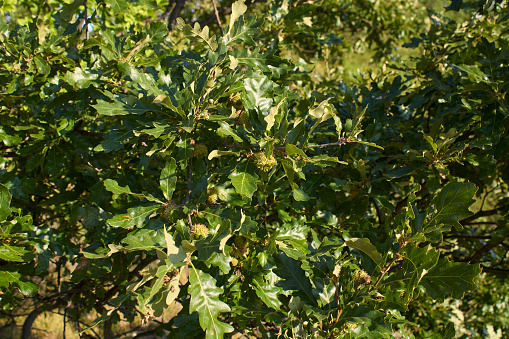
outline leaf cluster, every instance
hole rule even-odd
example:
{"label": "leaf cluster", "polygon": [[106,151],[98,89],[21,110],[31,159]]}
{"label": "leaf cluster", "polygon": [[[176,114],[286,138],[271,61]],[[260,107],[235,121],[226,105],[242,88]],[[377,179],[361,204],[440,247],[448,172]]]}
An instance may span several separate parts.
{"label": "leaf cluster", "polygon": [[[27,295],[37,300],[42,311],[66,305],[71,318],[78,319],[84,311],[101,315],[81,331],[86,332],[101,324],[106,334],[121,319],[158,323],[153,333],[175,337],[221,338],[231,332],[258,333],[264,337],[389,338],[396,332],[409,338],[418,333],[418,306],[435,313],[428,300],[458,300],[474,289],[481,270],[507,274],[508,150],[508,9],[506,3],[479,7],[470,21],[458,23],[441,14],[429,13],[429,30],[419,30],[421,15],[409,27],[402,24],[409,14],[401,11],[406,2],[392,1],[397,9],[379,2],[318,2],[294,5],[276,0],[250,10],[243,1],[234,2],[223,33],[179,18],[172,30],[159,19],[165,15],[160,1],[147,2],[75,0],[59,8],[53,1],[32,4],[39,16],[20,17],[8,0],[1,5],[0,44],[0,298],[5,309],[15,309]],[[353,34],[361,34],[360,48],[372,48],[382,60],[406,34],[418,34],[405,47],[422,49],[423,54],[406,62],[390,61],[381,73],[348,85],[333,75],[323,79],[290,54],[312,59],[305,50],[325,56]],[[426,325],[450,339],[456,334],[453,323]],[[154,322],[167,312],[173,316],[165,323]],[[450,9],[461,9],[455,1]],[[263,16],[255,13],[270,8]]]}

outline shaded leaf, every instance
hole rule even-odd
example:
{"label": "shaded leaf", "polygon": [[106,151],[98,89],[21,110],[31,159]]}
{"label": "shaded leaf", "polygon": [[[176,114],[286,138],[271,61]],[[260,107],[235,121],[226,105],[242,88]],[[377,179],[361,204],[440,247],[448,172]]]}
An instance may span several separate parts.
{"label": "shaded leaf", "polygon": [[276,285],[282,287],[286,291],[297,291],[297,294],[312,304],[317,304],[312,294],[312,286],[309,279],[306,275],[304,270],[300,266],[300,262],[289,257],[285,254],[280,252],[275,255],[275,259],[277,267],[274,271],[281,279]]}
{"label": "shaded leaf", "polygon": [[434,299],[444,300],[446,296],[450,294],[453,298],[460,299],[467,290],[472,290],[477,287],[473,280],[481,273],[481,269],[478,264],[456,263],[451,262],[447,259],[440,259],[435,267],[434,267],[425,275],[421,281],[421,285],[425,288],[428,295]]}
{"label": "shaded leaf", "polygon": [[0,184],[0,222],[4,221],[11,213],[10,205],[11,199],[11,195],[9,192],[8,188],[2,184]]}
{"label": "shaded leaf", "polygon": [[205,238],[203,238],[196,242],[195,246],[198,251],[198,260],[205,261],[211,257],[213,253],[220,251],[221,243],[226,236],[227,238],[230,234],[230,220],[225,220],[227,221],[222,222],[219,228],[214,233],[209,235]]}
{"label": "shaded leaf", "polygon": [[473,203],[473,198],[477,190],[476,186],[470,183],[450,182],[444,187],[442,189],[432,201],[433,209],[432,208],[433,213],[429,221],[425,222],[424,230],[426,233],[426,228],[435,226],[446,225],[449,229],[452,225],[458,230],[462,230],[463,226],[458,221],[475,214],[469,210],[469,206]]}

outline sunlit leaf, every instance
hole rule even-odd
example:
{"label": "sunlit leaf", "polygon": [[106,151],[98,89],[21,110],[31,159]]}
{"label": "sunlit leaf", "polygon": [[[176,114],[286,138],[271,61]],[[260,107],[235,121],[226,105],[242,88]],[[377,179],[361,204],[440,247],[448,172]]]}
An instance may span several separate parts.
{"label": "sunlit leaf", "polygon": [[189,308],[190,312],[198,312],[201,327],[206,331],[206,338],[223,338],[225,333],[229,333],[233,331],[232,326],[217,319],[221,313],[230,312],[230,307],[218,298],[223,293],[223,289],[216,287],[216,281],[208,274],[199,270],[191,265],[189,279],[190,285],[188,289],[191,296],[191,300]]}

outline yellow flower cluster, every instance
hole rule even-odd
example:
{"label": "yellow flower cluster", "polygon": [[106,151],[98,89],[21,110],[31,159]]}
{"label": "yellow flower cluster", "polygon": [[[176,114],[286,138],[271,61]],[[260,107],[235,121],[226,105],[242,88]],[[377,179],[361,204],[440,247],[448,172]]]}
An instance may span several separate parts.
{"label": "yellow flower cluster", "polygon": [[277,161],[273,155],[272,153],[269,158],[267,158],[264,152],[259,152],[255,154],[255,163],[257,167],[258,168],[263,171],[267,172],[271,170],[277,163]]}

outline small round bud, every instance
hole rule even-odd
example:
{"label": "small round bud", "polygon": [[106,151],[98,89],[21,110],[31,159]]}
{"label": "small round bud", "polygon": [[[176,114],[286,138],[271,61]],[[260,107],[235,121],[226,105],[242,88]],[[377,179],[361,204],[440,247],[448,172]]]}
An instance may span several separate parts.
{"label": "small round bud", "polygon": [[196,224],[194,225],[193,226],[191,232],[192,235],[196,237],[207,236],[209,233],[209,229],[203,224]]}
{"label": "small round bud", "polygon": [[363,270],[357,270],[359,271],[355,271],[353,275],[354,283],[357,289],[363,285],[366,285],[371,283],[371,278],[368,273]]}
{"label": "small round bud", "polygon": [[241,93],[237,93],[233,94],[233,92],[230,96],[230,100],[231,106],[232,106],[237,109],[241,109],[243,107],[241,99]]}
{"label": "small round bud", "polygon": [[249,122],[248,124],[249,118],[247,112],[243,111],[242,111],[235,120],[236,125],[241,126],[250,127]]}
{"label": "small round bud", "polygon": [[208,103],[212,105],[213,103],[214,105],[214,100],[212,99],[210,99],[209,98]]}
{"label": "small round bud", "polygon": [[255,165],[261,170],[267,172],[271,170],[277,163],[277,161],[273,155],[271,154],[269,158],[267,158],[264,152],[259,152],[255,154]]}
{"label": "small round bud", "polygon": [[213,187],[207,190],[208,195],[207,202],[211,204],[216,204],[219,198],[218,192],[216,188]]}
{"label": "small round bud", "polygon": [[244,237],[240,236],[236,236],[234,239],[234,243],[238,250],[243,249],[247,246],[248,242],[248,239]]}
{"label": "small round bud", "polygon": [[207,156],[209,152],[208,153],[208,149],[206,145],[202,143],[197,143],[194,145],[193,156],[195,156],[197,158],[203,158]]}
{"label": "small round bud", "polygon": [[161,213],[164,218],[169,219],[170,219],[171,213],[173,210],[177,209],[177,206],[173,199],[163,205],[162,213]]}

